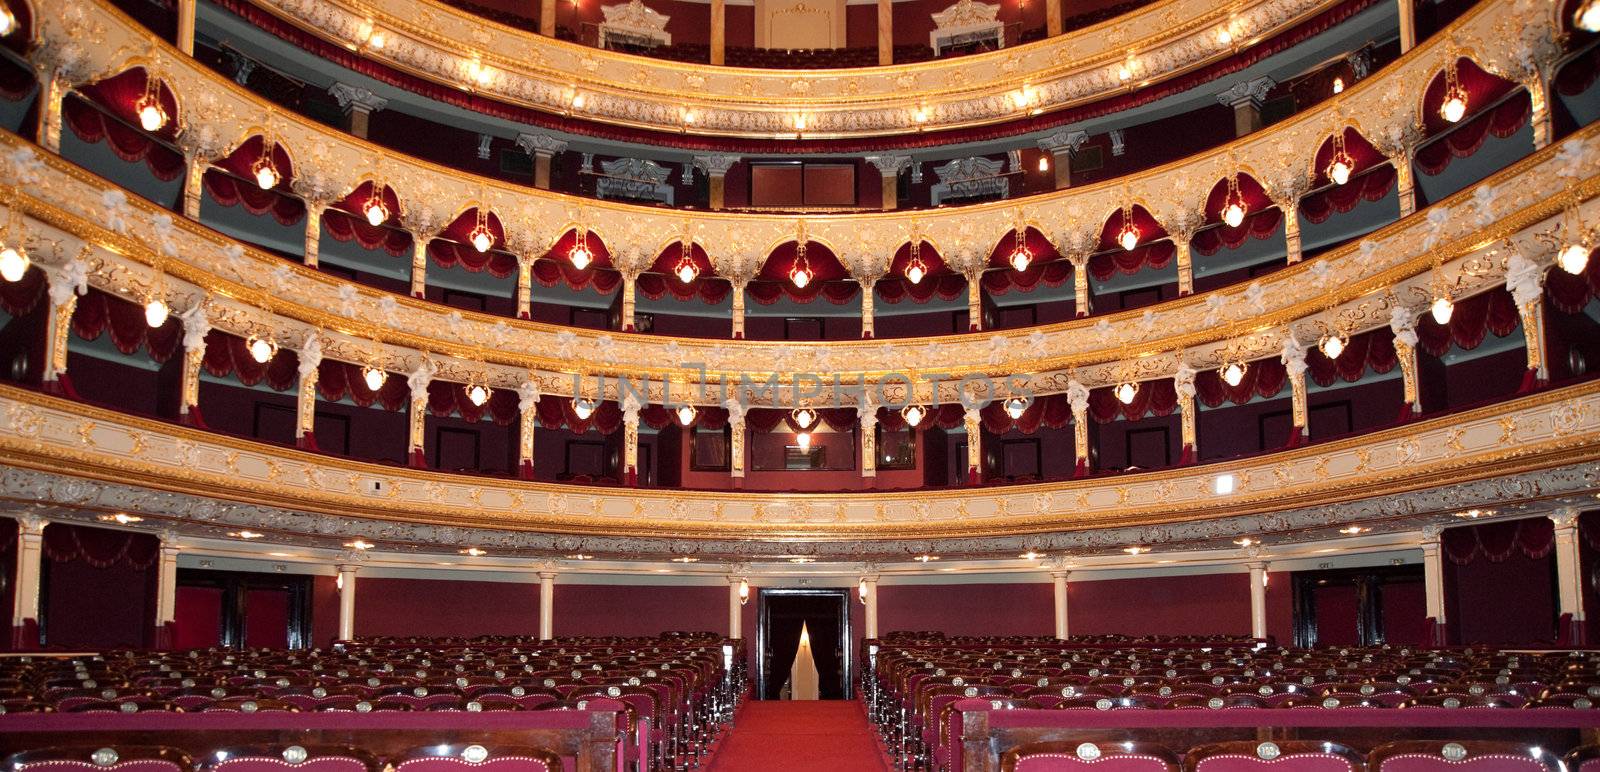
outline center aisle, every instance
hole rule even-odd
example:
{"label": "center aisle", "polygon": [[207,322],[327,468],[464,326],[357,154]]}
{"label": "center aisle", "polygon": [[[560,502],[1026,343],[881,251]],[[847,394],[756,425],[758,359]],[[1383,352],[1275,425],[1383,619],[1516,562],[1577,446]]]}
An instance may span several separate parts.
{"label": "center aisle", "polygon": [[890,772],[875,732],[866,719],[862,703],[855,701],[762,701],[750,700],[739,709],[731,732],[719,742],[706,769],[710,772]]}

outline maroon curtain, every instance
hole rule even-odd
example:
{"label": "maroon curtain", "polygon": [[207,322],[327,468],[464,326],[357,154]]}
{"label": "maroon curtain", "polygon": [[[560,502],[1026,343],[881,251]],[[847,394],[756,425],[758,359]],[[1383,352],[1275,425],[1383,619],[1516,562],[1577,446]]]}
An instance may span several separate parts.
{"label": "maroon curtain", "polygon": [[1238,227],[1231,227],[1224,224],[1198,231],[1192,238],[1190,243],[1193,250],[1202,255],[1212,255],[1222,249],[1239,249],[1251,238],[1262,240],[1270,238],[1276,233],[1283,220],[1282,211],[1274,206],[1263,210],[1254,209]]}
{"label": "maroon curtain", "polygon": [[747,426],[753,431],[763,433],[772,431],[782,424],[786,425],[789,431],[797,432],[814,430],[821,425],[825,425],[835,431],[841,432],[851,430],[857,425],[856,410],[852,407],[814,408],[817,415],[816,419],[809,427],[803,428],[794,421],[792,409],[753,408],[746,413]]}
{"label": "maroon curtain", "polygon": [[1018,418],[1013,419],[1005,409],[1002,402],[993,402],[983,408],[980,412],[984,428],[994,434],[1002,434],[1012,430],[1027,434],[1033,434],[1042,426],[1059,429],[1069,425],[1072,417],[1070,402],[1063,393],[1035,397]]}
{"label": "maroon curtain", "polygon": [[122,354],[132,354],[145,347],[154,361],[164,364],[179,349],[182,337],[182,325],[176,315],[171,315],[160,328],[151,329],[146,322],[142,306],[90,287],[87,294],[78,299],[72,319],[73,332],[80,338],[89,341],[97,340],[104,330],[110,329],[112,342]]}
{"label": "maroon curtain", "polygon": [[592,285],[596,291],[602,294],[609,294],[617,288],[621,281],[621,274],[613,270],[600,268],[598,260],[581,271],[574,266],[564,256],[559,259],[540,259],[533,263],[531,273],[533,280],[546,287],[552,287],[564,283],[573,290],[582,290]]}
{"label": "maroon curtain", "polygon": [[1177,406],[1177,396],[1172,379],[1141,382],[1132,401],[1125,404],[1116,398],[1113,387],[1104,387],[1091,390],[1089,400],[1089,415],[1095,422],[1105,424],[1121,418],[1125,420],[1137,420],[1147,415],[1162,416],[1170,415]]}
{"label": "maroon curtain", "polygon": [[841,305],[853,301],[860,288],[859,284],[852,280],[814,280],[803,289],[795,287],[786,277],[783,281],[751,281],[747,286],[749,297],[762,305],[772,305],[787,296],[791,301],[802,304],[810,303],[820,296],[834,304]]}
{"label": "maroon curtain", "polygon": [[[1072,280],[1072,265],[1070,261],[1056,259],[1046,262],[1034,261],[1027,270],[1020,272],[1008,267],[1002,270],[992,270],[984,273],[981,282],[985,291],[993,296],[1003,295],[1014,289],[1025,292],[1031,291],[1042,283],[1047,287],[1054,288]],[[958,275],[953,278],[960,279],[960,289],[965,289],[965,279]]]}
{"label": "maroon curtain", "polygon": [[441,267],[448,268],[459,265],[468,272],[479,273],[486,271],[496,278],[504,279],[516,273],[518,266],[517,258],[510,253],[492,249],[486,252],[479,252],[473,247],[464,243],[457,243],[435,239],[428,244],[427,251],[434,262]]}
{"label": "maroon curtain", "polygon": [[348,396],[357,406],[368,407],[376,403],[389,410],[396,411],[405,409],[411,397],[407,378],[402,374],[390,373],[378,391],[369,390],[362,374],[362,367],[354,364],[324,358],[319,365],[317,386],[319,395],[326,401],[337,402]]}
{"label": "maroon curtain", "polygon": [[[662,429],[670,425],[676,426],[681,425],[676,410],[659,405],[648,405],[641,409],[640,414],[641,423],[654,429]],[[687,426],[716,430],[726,426],[728,419],[728,412],[722,407],[697,407],[693,418]]]}
{"label": "maroon curtain", "polygon": [[136,104],[145,94],[149,82],[144,68],[134,68],[98,82],[82,86],[63,103],[63,113],[67,124],[79,138],[86,142],[97,143],[104,139],[115,155],[127,162],[144,161],[158,180],[169,181],[183,175],[184,161],[182,154],[170,147],[178,127],[178,107],[174,94],[162,83],[158,99],[169,120],[162,128],[152,133],[143,132],[136,113]]}
{"label": "maroon curtain", "polygon": [[574,408],[574,402],[570,398],[551,395],[542,395],[537,405],[537,417],[539,425],[547,429],[559,429],[564,427],[573,433],[582,434],[593,429],[602,434],[612,434],[622,427],[622,411],[614,401],[601,401],[587,419],[579,417]]}
{"label": "maroon curtain", "polygon": [[295,351],[281,347],[267,363],[259,363],[251,356],[246,339],[213,329],[206,335],[203,365],[206,371],[216,377],[235,376],[245,386],[254,386],[264,380],[270,388],[279,391],[286,391],[296,388],[298,377],[298,356]]}
{"label": "maroon curtain", "polygon": [[1589,259],[1584,271],[1576,276],[1558,268],[1546,272],[1545,295],[1552,307],[1564,313],[1572,314],[1581,313],[1590,300],[1600,296],[1600,259],[1596,258],[1595,252],[1591,250]]}
{"label": "maroon curtain", "polygon": [[445,417],[457,415],[467,422],[474,423],[481,421],[486,413],[497,426],[508,426],[517,421],[519,412],[519,395],[513,390],[501,388],[493,390],[488,400],[482,406],[474,404],[468,396],[466,385],[434,380],[429,383],[428,390],[429,412],[436,417]]}
{"label": "maroon curtain", "polygon": [[852,300],[861,287],[849,278],[850,274],[829,248],[815,241],[808,241],[806,262],[812,274],[812,280],[803,288],[796,287],[788,275],[798,260],[796,242],[790,241],[779,246],[768,256],[756,278],[747,285],[750,297],[761,305],[772,305],[785,296],[797,303],[810,303],[821,295],[834,304],[843,304]]}
{"label": "maroon curtain", "polygon": [[[929,408],[928,413],[919,424],[918,428],[934,428],[949,429],[964,425],[965,409],[960,403],[951,403]],[[901,411],[887,408],[880,408],[878,412],[879,422],[886,430],[897,431],[905,428],[906,422]]]}
{"label": "maroon curtain", "polygon": [[138,570],[150,568],[159,557],[159,539],[153,535],[61,523],[51,523],[43,530],[43,553],[52,561],[64,563],[80,560],[97,569],[104,569],[119,565]]}
{"label": "maroon curtain", "polygon": [[409,255],[413,250],[413,240],[410,233],[402,229],[370,225],[364,217],[350,214],[344,211],[330,208],[324,211],[321,222],[322,231],[337,241],[344,242],[354,242],[363,249],[372,250],[381,249],[396,257]]}
{"label": "maroon curtain", "polygon": [[1502,285],[1491,290],[1466,299],[1456,300],[1449,325],[1440,325],[1428,314],[1423,314],[1417,326],[1420,349],[1436,356],[1442,356],[1449,351],[1452,345],[1464,350],[1476,349],[1491,331],[1496,337],[1504,337],[1518,329],[1520,317],[1513,298]]}
{"label": "maroon curtain", "polygon": [[1349,212],[1362,201],[1378,201],[1384,198],[1396,184],[1397,176],[1393,166],[1383,163],[1360,172],[1344,185],[1326,187],[1301,199],[1299,203],[1299,211],[1310,223],[1322,223],[1334,214]]}
{"label": "maroon curtain", "polygon": [[1441,544],[1444,554],[1456,565],[1468,565],[1482,556],[1492,562],[1503,562],[1519,552],[1529,559],[1539,559],[1548,555],[1554,547],[1554,528],[1551,520],[1544,516],[1446,529],[1441,534]]}
{"label": "maroon curtain", "polygon": [[1380,374],[1390,372],[1398,363],[1394,342],[1393,332],[1388,326],[1350,337],[1346,347],[1337,359],[1331,360],[1316,346],[1307,353],[1308,375],[1315,384],[1325,387],[1331,386],[1340,379],[1350,383],[1357,382],[1368,369]]}
{"label": "maroon curtain", "polygon": [[1092,256],[1088,263],[1088,270],[1091,276],[1100,281],[1107,281],[1118,273],[1129,275],[1134,274],[1147,267],[1153,270],[1163,269],[1171,262],[1176,253],[1175,245],[1169,240],[1162,240],[1151,243],[1145,243],[1133,250],[1124,250],[1119,246],[1109,251],[1103,251]]}
{"label": "maroon curtain", "polygon": [[31,313],[45,296],[47,284],[44,272],[36,266],[30,266],[21,279],[15,282],[0,282],[0,310],[13,317],[20,317]]}
{"label": "maroon curtain", "polygon": [[647,273],[639,276],[635,283],[639,295],[652,300],[658,300],[670,294],[680,301],[689,301],[698,298],[707,304],[714,305],[721,303],[731,291],[731,285],[727,282],[702,273],[693,281],[686,284],[673,275],[667,275],[656,273]]}
{"label": "maroon curtain", "polygon": [[[967,282],[963,275],[951,273],[945,273],[939,275],[926,277],[919,283],[913,284],[902,275],[891,275],[878,281],[875,285],[876,300],[894,305],[908,299],[915,303],[926,303],[936,296],[947,301],[962,297],[967,291]],[[1003,294],[1005,290],[1001,290],[993,294]],[[1006,282],[1007,290],[1011,283]],[[1004,272],[991,272],[999,274]]]}
{"label": "maroon curtain", "polygon": [[1200,404],[1213,408],[1220,406],[1226,401],[1238,405],[1246,404],[1253,397],[1271,398],[1281,392],[1287,382],[1287,371],[1280,359],[1265,359],[1250,362],[1238,386],[1231,386],[1224,381],[1216,370],[1207,370],[1197,373],[1195,380],[1196,399]]}
{"label": "maroon curtain", "polygon": [[[1455,158],[1465,158],[1477,152],[1490,134],[1500,138],[1510,137],[1523,127],[1531,115],[1531,102],[1526,92],[1520,92],[1491,110],[1485,111],[1455,127],[1440,139],[1430,142],[1419,149],[1415,157],[1417,168],[1427,175],[1437,175],[1443,172]],[[1427,113],[1431,115],[1436,112],[1431,110]]]}
{"label": "maroon curtain", "polygon": [[252,181],[213,169],[203,174],[203,181],[206,191],[222,206],[242,205],[251,215],[271,214],[276,221],[285,226],[296,225],[305,217],[306,211],[303,201],[291,195],[278,192],[278,188],[263,191]]}

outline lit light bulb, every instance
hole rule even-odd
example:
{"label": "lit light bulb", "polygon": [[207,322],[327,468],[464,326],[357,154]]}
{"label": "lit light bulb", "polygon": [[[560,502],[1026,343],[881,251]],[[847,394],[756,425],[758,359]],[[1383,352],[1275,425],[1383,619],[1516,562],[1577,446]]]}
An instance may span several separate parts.
{"label": "lit light bulb", "polygon": [[1241,363],[1234,362],[1226,365],[1222,371],[1221,376],[1224,381],[1230,386],[1237,387],[1242,381],[1245,374],[1245,368]]}
{"label": "lit light bulb", "polygon": [[1138,389],[1138,385],[1134,383],[1129,382],[1120,384],[1116,387],[1114,393],[1119,402],[1130,405],[1137,394]]}
{"label": "lit light bulb", "polygon": [[1440,108],[1440,114],[1447,122],[1454,123],[1459,122],[1465,115],[1467,108],[1467,97],[1464,91],[1458,87],[1448,91]]}
{"label": "lit light bulb", "polygon": [[1330,359],[1336,359],[1342,354],[1345,349],[1345,343],[1341,336],[1335,335],[1328,335],[1323,338],[1319,347],[1324,355]]}
{"label": "lit light bulb", "polygon": [[1125,64],[1118,67],[1118,76],[1119,80],[1125,82],[1131,80],[1133,74],[1130,68]]}
{"label": "lit light bulb", "polygon": [[1242,224],[1246,213],[1244,207],[1240,201],[1232,201],[1224,209],[1222,213],[1222,220],[1230,227],[1237,227]]}
{"label": "lit light bulb", "polygon": [[914,121],[919,124],[928,122],[929,114],[926,108],[920,107],[914,111],[913,116]]}
{"label": "lit light bulb", "polygon": [[738,595],[741,605],[748,601],[750,594],[750,587],[748,581],[744,579],[741,579],[738,586]]}
{"label": "lit light bulb", "polygon": [[582,109],[586,103],[586,99],[582,93],[575,93],[572,98],[571,103],[571,107],[574,109]]}
{"label": "lit light bulb", "polygon": [[575,415],[581,420],[586,420],[593,414],[596,408],[596,404],[593,400],[584,398],[576,401],[573,406]]}
{"label": "lit light bulb", "polygon": [[1352,163],[1348,156],[1340,155],[1335,157],[1328,169],[1328,177],[1337,185],[1343,185],[1348,182],[1353,171]]}
{"label": "lit light bulb", "polygon": [[1050,159],[1048,155],[1041,155],[1038,162],[1038,172],[1048,172],[1050,168]]}
{"label": "lit light bulb", "polygon": [[1453,303],[1447,295],[1442,295],[1434,299],[1430,307],[1430,311],[1433,318],[1437,323],[1443,325],[1449,323],[1453,315]]}
{"label": "lit light bulb", "polygon": [[676,415],[680,425],[687,427],[694,421],[697,412],[695,407],[688,405],[682,405],[676,411]]}
{"label": "lit light bulb", "polygon": [[258,363],[264,364],[271,360],[276,352],[276,345],[269,339],[258,336],[252,336],[247,343],[247,347],[252,359]]}
{"label": "lit light bulb", "polygon": [[796,131],[804,131],[807,124],[806,116],[803,114],[795,114],[793,117],[793,125]]}
{"label": "lit light bulb", "polygon": [[494,238],[488,228],[480,224],[469,233],[469,241],[477,252],[482,253],[487,252],[494,242]]}
{"label": "lit light bulb", "polygon": [[383,369],[372,366],[363,368],[362,373],[364,381],[369,390],[374,391],[378,391],[384,384],[387,378],[387,373]]}
{"label": "lit light bulb", "polygon": [[685,124],[689,124],[691,125],[695,123],[697,119],[697,114],[692,110],[683,112],[683,120]]}
{"label": "lit light bulb", "polygon": [[569,257],[574,267],[580,270],[587,268],[591,263],[593,259],[593,254],[588,247],[586,237],[580,239],[572,248],[569,252]]}
{"label": "lit light bulb", "polygon": [[927,414],[927,409],[920,405],[912,404],[902,410],[902,414],[908,426],[913,427],[917,427]]}
{"label": "lit light bulb", "polygon": [[364,205],[363,212],[369,224],[375,227],[380,225],[390,217],[387,207],[382,198],[382,189],[375,187],[373,193]]}
{"label": "lit light bulb", "polygon": [[489,399],[492,393],[491,388],[481,385],[473,385],[468,388],[467,395],[468,399],[476,406],[483,406]]}
{"label": "lit light bulb", "polygon": [[21,280],[30,266],[31,261],[24,249],[8,245],[0,246],[0,277],[9,282],[15,282]]}
{"label": "lit light bulb", "polygon": [[143,95],[135,106],[141,127],[148,132],[154,132],[160,130],[166,123],[168,118],[161,106],[158,94],[153,90]]}
{"label": "lit light bulb", "polygon": [[1332,83],[1332,93],[1336,95],[1341,93],[1345,88],[1345,84],[1342,77],[1335,77]]}
{"label": "lit light bulb", "polygon": [[164,300],[157,298],[152,298],[145,304],[145,318],[149,327],[154,328],[159,328],[166,322],[170,314],[170,309]]}
{"label": "lit light bulb", "polygon": [[269,190],[276,187],[281,181],[281,176],[270,157],[270,150],[265,154],[254,164],[253,175],[259,188],[263,190]]}
{"label": "lit light bulb", "polygon": [[808,408],[801,408],[793,411],[792,416],[795,424],[802,430],[809,428],[815,421],[817,417],[816,412]]}
{"label": "lit light bulb", "polygon": [[697,278],[699,271],[698,266],[687,255],[680,259],[675,269],[675,274],[680,281],[685,284],[689,284]]}
{"label": "lit light bulb", "polygon": [[[1557,257],[1557,263],[1565,271],[1574,275],[1582,273],[1588,264],[1590,251],[1585,245],[1574,243],[1562,248]],[[0,275],[4,275],[9,280],[14,281],[6,271],[6,252],[0,252]],[[1597,0],[1596,5],[1600,5],[1600,0]]]}
{"label": "lit light bulb", "polygon": [[797,263],[791,271],[789,275],[796,288],[803,289],[810,283],[813,278],[813,274],[809,268],[805,263]]}
{"label": "lit light bulb", "polygon": [[[1600,31],[1600,0],[1589,0],[1580,5],[1573,14],[1573,23],[1575,27],[1583,31],[1592,33]],[[0,34],[9,34],[9,31],[0,26]]]}
{"label": "lit light bulb", "polygon": [[0,37],[8,36],[17,30],[18,23],[15,15],[5,3],[0,2]]}
{"label": "lit light bulb", "polygon": [[1126,251],[1131,251],[1138,246],[1140,235],[1139,230],[1130,222],[1125,224],[1119,233],[1117,239],[1120,246]]}
{"label": "lit light bulb", "polygon": [[865,604],[869,593],[868,584],[866,578],[861,578],[858,582],[858,596],[861,602]]}
{"label": "lit light bulb", "polygon": [[1027,270],[1031,263],[1032,259],[1031,251],[1024,246],[1018,245],[1011,254],[1008,261],[1014,270],[1021,272]]}
{"label": "lit light bulb", "polygon": [[806,432],[801,432],[796,435],[797,446],[803,451],[807,451],[810,449],[812,442],[811,434]]}
{"label": "lit light bulb", "polygon": [[1218,30],[1217,37],[1219,44],[1226,46],[1231,44],[1233,41],[1233,36],[1230,30],[1225,27]]}
{"label": "lit light bulb", "polygon": [[905,274],[908,280],[913,284],[919,284],[922,279],[926,277],[927,273],[926,267],[919,258],[914,258],[907,266],[905,270]]}
{"label": "lit light bulb", "polygon": [[1007,414],[1014,420],[1019,419],[1025,412],[1028,406],[1027,401],[1019,397],[1014,397],[1007,400],[1003,403],[1003,408]]}

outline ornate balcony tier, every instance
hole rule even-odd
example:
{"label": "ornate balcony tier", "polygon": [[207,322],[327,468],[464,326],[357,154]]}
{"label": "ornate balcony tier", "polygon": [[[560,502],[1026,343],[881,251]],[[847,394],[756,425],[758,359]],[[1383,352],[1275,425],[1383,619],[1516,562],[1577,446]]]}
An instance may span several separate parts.
{"label": "ornate balcony tier", "polygon": [[[575,330],[460,311],[361,287],[228,240],[217,233],[127,194],[64,160],[42,153],[11,135],[0,136],[0,179],[22,191],[11,205],[22,210],[31,250],[54,284],[84,282],[128,298],[143,298],[157,278],[152,266],[160,264],[172,308],[181,313],[205,302],[211,326],[240,336],[266,328],[284,347],[299,348],[315,333],[325,357],[362,364],[378,357],[392,371],[411,371],[429,351],[440,379],[467,382],[487,368],[491,385],[514,389],[530,378],[543,394],[571,395],[576,373],[651,379],[650,400],[659,404],[666,381],[688,387],[690,402],[720,404],[719,387],[748,372],[764,383],[775,371],[781,384],[794,372],[839,373],[872,381],[894,372],[918,377],[917,401],[933,401],[933,381],[940,381],[939,401],[955,401],[963,375],[1022,376],[1017,386],[1040,394],[1065,392],[1074,379],[1093,387],[1128,378],[1168,378],[1181,360],[1195,368],[1218,367],[1225,359],[1277,357],[1290,333],[1303,344],[1333,329],[1353,334],[1389,323],[1397,305],[1414,313],[1428,302],[1434,263],[1459,298],[1526,278],[1506,279],[1508,259],[1515,251],[1537,278],[1554,253],[1547,240],[1565,207],[1581,204],[1586,221],[1600,220],[1600,204],[1589,200],[1600,191],[1600,126],[1590,126],[1562,143],[1535,153],[1475,186],[1351,244],[1239,287],[1220,290],[1139,311],[1003,333],[871,342],[790,343],[691,339]],[[793,389],[779,389],[769,398],[780,405],[793,402]],[[614,379],[601,396],[616,397]]]}
{"label": "ornate balcony tier", "polygon": [[1112,97],[1218,63],[1318,15],[1342,7],[1352,11],[1365,5],[1344,0],[1256,0],[1225,6],[1198,0],[1165,0],[1095,26],[989,54],[907,65],[839,70],[771,70],[716,67],[659,60],[590,48],[506,27],[430,0],[400,0],[375,5],[347,0],[256,0],[254,5],[318,37],[413,76],[541,111],[676,134],[686,129],[685,114],[692,114],[695,134],[772,138],[877,137],[997,123]]}
{"label": "ornate balcony tier", "polygon": [[[266,532],[281,540],[325,544],[361,536],[415,551],[453,551],[466,542],[504,553],[546,554],[578,551],[639,557],[689,554],[747,560],[793,552],[838,560],[890,560],[935,550],[948,556],[1014,554],[1020,543],[1079,554],[1109,553],[1131,544],[1160,548],[1198,548],[1249,535],[1290,541],[1337,537],[1338,528],[1410,529],[1469,507],[1512,508],[1600,491],[1600,382],[1592,381],[1397,428],[1236,462],[1083,481],[947,491],[817,495],[624,490],[484,479],[341,460],[134,417],[7,386],[0,387],[0,460],[10,467],[0,477],[0,493],[13,503],[88,515],[119,511],[217,536],[240,527]],[[1233,476],[1234,492],[1219,496],[1214,482],[1221,473]]]}

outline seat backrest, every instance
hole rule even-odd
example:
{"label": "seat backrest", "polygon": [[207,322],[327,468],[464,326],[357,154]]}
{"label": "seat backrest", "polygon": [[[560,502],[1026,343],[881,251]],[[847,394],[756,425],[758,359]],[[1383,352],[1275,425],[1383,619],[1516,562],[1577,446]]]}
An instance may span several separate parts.
{"label": "seat backrest", "polygon": [[188,754],[181,750],[165,746],[65,746],[14,753],[0,763],[0,767],[13,772],[27,772],[32,768],[48,769],[52,772],[189,772],[193,764]]}
{"label": "seat backrest", "polygon": [[1184,760],[1184,772],[1264,772],[1287,769],[1297,772],[1364,772],[1366,766],[1360,754],[1345,746],[1334,743],[1310,741],[1232,741],[1198,746],[1190,750]]}
{"label": "seat backrest", "polygon": [[1564,768],[1560,760],[1543,748],[1515,742],[1426,740],[1392,742],[1373,749],[1368,755],[1369,769],[1373,772],[1561,772]]}
{"label": "seat backrest", "polygon": [[1177,772],[1179,765],[1175,754],[1162,745],[1151,743],[1134,743],[1098,744],[1090,742],[1067,741],[1035,743],[1008,750],[1001,758],[1001,771],[1007,772]]}
{"label": "seat backrest", "polygon": [[328,745],[287,745],[283,746],[245,746],[222,748],[202,758],[197,772],[379,772],[383,765],[371,752],[350,746]]}
{"label": "seat backrest", "polygon": [[396,772],[562,772],[561,756],[549,749],[514,746],[495,746],[462,744],[424,746],[397,754],[390,762]]}

